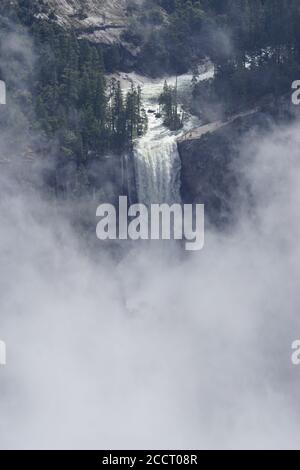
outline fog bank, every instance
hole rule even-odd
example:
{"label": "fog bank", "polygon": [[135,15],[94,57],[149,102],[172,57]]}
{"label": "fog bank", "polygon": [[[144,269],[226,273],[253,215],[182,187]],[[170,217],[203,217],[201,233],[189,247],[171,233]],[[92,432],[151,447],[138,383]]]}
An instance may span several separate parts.
{"label": "fog bank", "polygon": [[300,123],[286,128],[277,128],[265,136],[254,135],[242,145],[239,171],[245,187],[250,187],[254,196],[250,209],[239,193],[241,204],[239,225],[226,234],[206,232],[206,248],[201,252],[186,256],[172,249],[134,245],[118,263],[112,260],[101,242],[91,251],[79,239],[67,220],[38,194],[19,188],[12,176],[2,181],[0,209],[1,227],[0,337],[7,344],[7,366],[0,369],[0,445],[2,449],[25,448],[297,448],[300,429],[298,393],[300,370],[291,364],[291,343],[300,336],[299,298],[300,252],[299,246],[300,162],[299,157]]}

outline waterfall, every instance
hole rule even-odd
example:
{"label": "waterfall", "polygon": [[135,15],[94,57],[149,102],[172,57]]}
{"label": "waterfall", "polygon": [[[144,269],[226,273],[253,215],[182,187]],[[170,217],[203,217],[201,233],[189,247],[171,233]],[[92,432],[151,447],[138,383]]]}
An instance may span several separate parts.
{"label": "waterfall", "polygon": [[[158,108],[158,98],[163,88],[164,81],[160,80],[144,84],[143,89],[143,94],[144,104],[148,117],[148,130],[146,135],[141,138],[136,142],[134,152],[137,193],[139,202],[148,205],[152,203],[165,203],[169,204],[181,202],[180,191],[180,175],[181,163],[177,146],[177,137],[181,132],[172,132],[163,125],[163,118],[157,117],[154,111]],[[168,81],[173,82],[172,78]]]}
{"label": "waterfall", "polygon": [[[154,80],[148,79],[129,73],[126,77],[129,81],[142,86],[143,102],[148,118],[148,130],[146,134],[135,142],[134,153],[134,158],[135,174],[137,190],[138,202],[148,205],[152,203],[165,203],[169,204],[181,202],[180,189],[180,177],[181,163],[177,146],[177,140],[183,133],[192,128],[200,125],[199,119],[193,116],[189,116],[184,125],[184,128],[176,132],[170,130],[163,125],[163,118],[155,116],[158,105],[158,98],[163,89],[164,79]],[[180,94],[185,89],[190,87],[192,76],[187,74],[178,77],[178,94],[180,102]],[[209,69],[204,71],[199,79],[204,80],[212,77],[214,73],[213,67],[209,67]],[[176,81],[176,77],[167,77],[168,83],[174,86]]]}
{"label": "waterfall", "polygon": [[135,166],[138,202],[148,205],[152,203],[165,203],[170,204],[175,203],[180,203],[180,171],[181,165],[177,147],[176,137],[172,136],[168,136],[158,140],[149,140],[145,141],[141,140],[137,146],[134,153],[135,157]]}

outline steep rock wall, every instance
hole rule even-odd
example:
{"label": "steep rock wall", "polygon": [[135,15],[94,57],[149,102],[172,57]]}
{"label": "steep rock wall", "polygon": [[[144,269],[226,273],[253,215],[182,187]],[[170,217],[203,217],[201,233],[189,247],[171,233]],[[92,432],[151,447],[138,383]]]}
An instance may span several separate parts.
{"label": "steep rock wall", "polygon": [[220,123],[215,126],[207,127],[202,134],[199,128],[194,135],[199,137],[191,136],[178,142],[179,153],[181,160],[181,195],[184,203],[204,203],[207,220],[214,225],[223,226],[233,221],[238,207],[245,188],[241,188],[239,178],[239,164],[243,156],[243,150],[242,141],[248,131],[262,133],[262,129],[267,130],[271,124],[269,117],[262,112],[253,112],[226,123]]}
{"label": "steep rock wall", "polygon": [[81,37],[85,37],[92,41],[106,44],[110,44],[114,42],[119,41],[121,32],[122,32],[127,22],[126,12],[127,0],[44,0],[45,9],[38,15],[43,18],[49,17],[49,11],[59,24],[67,28],[74,28],[79,32]]}

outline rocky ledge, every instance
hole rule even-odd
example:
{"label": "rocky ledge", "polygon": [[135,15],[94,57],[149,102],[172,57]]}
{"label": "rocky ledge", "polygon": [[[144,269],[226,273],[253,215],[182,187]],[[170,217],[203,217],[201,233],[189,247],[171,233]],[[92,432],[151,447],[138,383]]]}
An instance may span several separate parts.
{"label": "rocky ledge", "polygon": [[178,141],[178,147],[182,165],[181,176],[181,195],[184,203],[205,203],[207,221],[217,226],[223,226],[233,221],[238,207],[242,191],[245,196],[245,188],[240,185],[239,162],[244,157],[241,144],[248,132],[255,133],[260,136],[262,132],[267,132],[274,123],[285,123],[295,118],[299,110],[291,105],[290,97],[285,97],[276,103],[268,104],[264,107],[234,116],[226,122],[219,121],[200,127],[189,132]]}

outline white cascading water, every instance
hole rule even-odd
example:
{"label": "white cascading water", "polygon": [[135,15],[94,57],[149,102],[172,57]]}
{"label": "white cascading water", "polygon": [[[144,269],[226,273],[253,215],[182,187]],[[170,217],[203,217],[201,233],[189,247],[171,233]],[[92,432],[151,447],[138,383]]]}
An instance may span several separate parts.
{"label": "white cascading water", "polygon": [[[176,132],[170,130],[163,125],[163,119],[155,117],[155,113],[148,113],[148,110],[156,111],[158,107],[158,99],[163,89],[165,79],[150,80],[130,74],[126,77],[136,85],[141,85],[142,89],[143,105],[147,113],[148,118],[148,129],[147,133],[136,141],[134,149],[135,172],[138,198],[138,202],[148,205],[152,203],[165,203],[169,204],[181,202],[180,191],[180,176],[181,164],[177,146],[177,138],[190,129],[200,124],[199,119],[191,115],[185,121],[183,129]],[[180,101],[180,94],[191,85],[192,75],[187,74],[177,77],[178,95]],[[204,80],[213,76],[213,69],[211,66],[205,73],[201,74],[200,79]],[[169,85],[175,86],[176,81],[176,77],[168,77],[167,81]]]}
{"label": "white cascading water", "polygon": [[158,138],[153,138],[153,128],[151,129],[147,135],[138,142],[134,151],[135,157],[135,170],[138,198],[138,202],[148,205],[152,203],[165,203],[169,204],[177,202],[180,203],[180,160],[177,147],[176,137],[172,135],[162,135]]}

